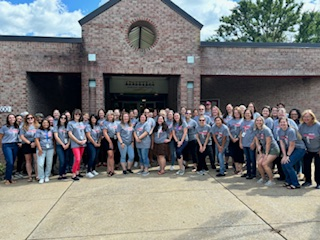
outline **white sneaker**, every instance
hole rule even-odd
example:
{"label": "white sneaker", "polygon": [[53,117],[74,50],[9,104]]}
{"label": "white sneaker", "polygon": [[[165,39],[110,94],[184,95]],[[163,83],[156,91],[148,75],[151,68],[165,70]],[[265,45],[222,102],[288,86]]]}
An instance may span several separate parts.
{"label": "white sneaker", "polygon": [[142,176],[148,176],[150,174],[149,171],[145,172],[146,171],[142,172]]}
{"label": "white sneaker", "polygon": [[44,181],[47,182],[49,182],[49,177],[45,177]]}
{"label": "white sneaker", "polygon": [[40,179],[39,182],[39,184],[43,184],[44,183],[44,179]]}
{"label": "white sneaker", "polygon": [[100,174],[95,170],[94,169],[91,173],[95,176],[96,176]]}
{"label": "white sneaker", "polygon": [[134,162],[134,167],[137,168],[138,166],[138,162]]}
{"label": "white sneaker", "polygon": [[260,178],[257,182],[257,183],[262,184],[266,183],[266,180],[262,178]]}
{"label": "white sneaker", "polygon": [[86,177],[91,178],[93,178],[95,175],[93,173],[89,172],[87,174],[86,172]]}
{"label": "white sneaker", "polygon": [[170,167],[170,171],[174,171],[174,165],[171,165]]}
{"label": "white sneaker", "polygon": [[185,174],[185,170],[178,170],[176,173],[176,175],[180,175],[181,176]]}
{"label": "white sneaker", "polygon": [[276,183],[273,181],[269,180],[265,183],[265,187],[266,186],[270,187],[275,185]]}
{"label": "white sneaker", "polygon": [[136,173],[139,175],[141,175],[144,171],[145,170],[140,170]]}
{"label": "white sneaker", "polygon": [[205,171],[203,170],[201,170],[196,172],[198,173],[196,174],[201,175],[205,175]]}

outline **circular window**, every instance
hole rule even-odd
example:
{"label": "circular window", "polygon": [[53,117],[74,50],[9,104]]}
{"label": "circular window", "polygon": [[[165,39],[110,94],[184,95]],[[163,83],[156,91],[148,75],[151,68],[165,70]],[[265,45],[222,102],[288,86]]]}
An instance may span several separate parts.
{"label": "circular window", "polygon": [[132,47],[136,49],[148,49],[154,45],[156,38],[155,28],[149,23],[144,21],[139,21],[137,22],[136,22],[130,26],[128,36],[129,42]]}

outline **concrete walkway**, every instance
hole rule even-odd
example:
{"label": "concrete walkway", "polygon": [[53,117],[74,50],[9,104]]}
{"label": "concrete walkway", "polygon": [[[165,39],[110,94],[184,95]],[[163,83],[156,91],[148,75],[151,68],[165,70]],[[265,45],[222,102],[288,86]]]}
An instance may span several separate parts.
{"label": "concrete walkway", "polygon": [[320,233],[320,191],[310,187],[298,190],[288,190],[282,187],[280,183],[273,187],[268,188],[257,184],[255,180],[247,180],[231,174],[231,168],[226,178],[215,178],[216,172],[212,170],[206,176],[200,176],[189,171],[183,176],[176,176],[174,172],[167,171],[165,175],[159,176],[155,168],[147,178],[136,174],[124,175],[120,172],[111,178],[103,172],[93,179],[81,179],[78,183],[70,180],[62,182],[53,177],[50,182],[41,185],[37,183],[27,183],[25,179],[19,181],[15,184],[10,186],[0,185],[0,217],[1,221],[0,234],[0,239],[131,239],[229,239],[319,239]]}

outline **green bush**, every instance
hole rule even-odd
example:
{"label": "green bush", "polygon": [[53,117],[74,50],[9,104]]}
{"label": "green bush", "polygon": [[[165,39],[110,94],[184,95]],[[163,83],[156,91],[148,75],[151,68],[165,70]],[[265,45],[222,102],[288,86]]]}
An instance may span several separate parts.
{"label": "green bush", "polygon": [[4,174],[5,172],[5,165],[1,163],[0,164],[0,176]]}

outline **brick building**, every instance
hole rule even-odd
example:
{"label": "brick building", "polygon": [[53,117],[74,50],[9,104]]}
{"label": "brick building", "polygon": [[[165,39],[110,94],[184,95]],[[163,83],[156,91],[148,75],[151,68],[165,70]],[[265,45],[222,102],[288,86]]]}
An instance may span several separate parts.
{"label": "brick building", "polygon": [[[46,114],[51,113],[54,108],[71,110],[78,107],[91,113],[95,112],[100,108],[124,108],[128,109],[148,107],[153,108],[169,107],[176,110],[183,106],[194,108],[201,101],[209,99],[218,103],[222,109],[227,103],[238,104],[254,101],[259,108],[265,104],[273,105],[279,102],[284,102],[288,108],[296,107],[300,109],[311,108],[320,113],[317,95],[320,88],[320,44],[209,43],[200,41],[200,32],[202,25],[169,0],[111,0],[79,21],[82,28],[82,38],[67,38],[0,36],[0,106],[11,106],[13,114],[27,110],[32,113],[40,111]],[[4,123],[7,113],[0,113],[0,122]]]}

